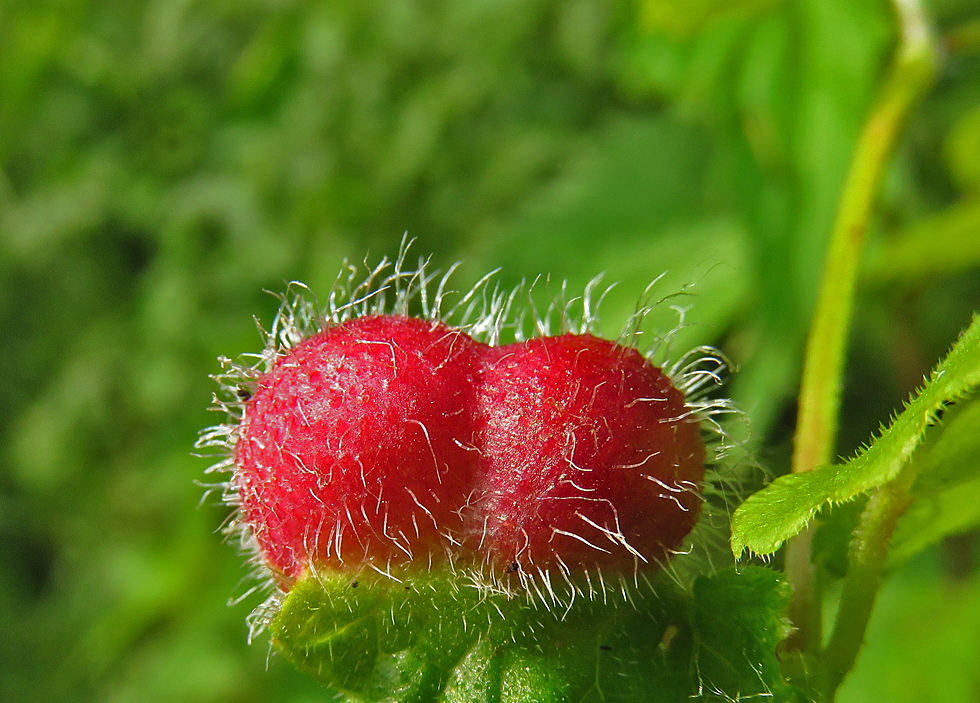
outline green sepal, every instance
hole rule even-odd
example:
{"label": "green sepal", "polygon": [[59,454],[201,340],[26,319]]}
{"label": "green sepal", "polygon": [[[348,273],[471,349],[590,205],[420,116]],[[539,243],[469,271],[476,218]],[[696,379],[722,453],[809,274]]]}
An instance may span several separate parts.
{"label": "green sepal", "polygon": [[421,575],[416,579],[395,579],[368,571],[353,577],[348,573],[335,571],[306,576],[293,587],[272,624],[273,642],[297,667],[354,700],[432,701],[445,683],[445,674],[466,654],[474,639],[487,632],[487,604],[475,588],[461,588],[448,568]]}
{"label": "green sepal", "polygon": [[790,633],[791,627],[783,614],[792,589],[777,572],[759,567],[744,567],[738,571],[728,570],[710,577],[699,578],[694,585],[694,617],[701,646],[697,658],[701,686],[723,692],[732,700],[758,697],[779,700],[795,700],[795,692],[784,682],[776,652],[777,645]]}
{"label": "green sepal", "polygon": [[783,683],[775,656],[776,645],[785,632],[781,613],[786,601],[786,586],[777,573],[754,566],[696,579],[692,592],[680,588],[662,574],[650,584],[640,579],[625,588],[590,598],[580,593],[571,604],[547,608],[520,595],[510,597],[476,588],[470,576],[444,568],[393,579],[374,572],[349,573],[333,571],[303,578],[292,589],[271,625],[274,644],[291,662],[352,702],[431,703],[507,703],[585,701],[672,703],[696,698],[764,694],[786,701],[791,690]]}

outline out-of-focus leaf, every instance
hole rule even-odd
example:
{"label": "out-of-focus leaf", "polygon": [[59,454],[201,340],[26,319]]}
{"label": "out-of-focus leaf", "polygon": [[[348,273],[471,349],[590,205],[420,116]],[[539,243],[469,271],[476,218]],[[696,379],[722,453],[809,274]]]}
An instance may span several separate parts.
{"label": "out-of-focus leaf", "polygon": [[748,16],[758,13],[780,0],[644,0],[641,5],[641,25],[652,31],[661,31],[677,36],[687,36],[695,33],[713,21],[723,17]]}
{"label": "out-of-focus leaf", "polygon": [[917,554],[945,537],[969,531],[980,526],[980,480],[973,479],[937,494],[917,499],[899,521],[894,532],[889,553],[889,568],[896,568]]}
{"label": "out-of-focus leaf", "polygon": [[[711,136],[703,130],[662,114],[645,118],[625,117],[612,120],[602,128],[594,140],[576,153],[562,175],[541,192],[536,193],[496,237],[499,241],[496,259],[538,273],[562,270],[595,273],[594,254],[612,243],[644,243],[659,237],[663,230],[697,218],[706,206],[704,190]],[[566,245],[558,249],[548,244],[559,236]]]}
{"label": "out-of-focus leaf", "polygon": [[886,580],[878,596],[859,664],[845,680],[838,696],[838,703],[866,703],[870,701],[887,701],[891,703],[959,703],[976,700],[980,684],[980,669],[976,665],[977,653],[980,649],[980,575],[974,569],[972,577],[953,584],[942,572],[937,555],[929,554],[921,557]]}
{"label": "out-of-focus leaf", "polygon": [[897,524],[889,554],[889,562],[892,569],[947,536],[964,532],[980,525],[980,401],[975,400],[960,408],[954,408],[949,419],[944,421],[941,435],[915,457],[919,475],[913,487],[915,500]]}
{"label": "out-of-focus leaf", "polygon": [[[704,204],[705,167],[695,162],[706,155],[703,133],[661,117],[645,120],[620,120],[606,127],[600,141],[580,155],[570,172],[534,202],[502,232],[493,260],[506,262],[505,273],[522,273],[532,280],[537,274],[561,271],[576,295],[598,272],[605,272],[605,282],[618,284],[605,299],[601,311],[604,334],[615,338],[636,308],[641,292],[655,279],[664,275],[649,292],[649,302],[666,299],[647,317],[643,341],[676,329],[681,318],[674,306],[684,309],[685,327],[672,336],[672,359],[694,346],[714,342],[745,307],[752,283],[746,231],[735,218],[700,214]],[[558,238],[563,242],[562,248],[541,245]]]}
{"label": "out-of-focus leaf", "polygon": [[957,184],[964,190],[975,192],[980,188],[980,106],[961,116],[948,135],[944,148],[944,154],[950,173]]}
{"label": "out-of-focus leaf", "polygon": [[941,435],[918,463],[919,475],[913,490],[918,494],[926,494],[938,492],[972,480],[980,474],[980,401],[972,401],[959,410],[943,427]]}
{"label": "out-of-focus leaf", "polygon": [[759,554],[770,554],[777,550],[782,542],[800,532],[822,505],[843,502],[893,479],[902,469],[930,426],[936,422],[936,415],[948,403],[963,397],[980,385],[980,315],[955,343],[947,357],[934,369],[925,386],[871,446],[846,463],[821,467],[805,473],[782,476],[750,497],[736,510],[732,520],[732,550],[737,556],[747,549]]}
{"label": "out-of-focus leaf", "polygon": [[0,211],[0,230],[6,233],[0,246],[2,253],[37,263],[42,262],[66,240],[78,236],[79,232],[98,223],[104,214],[116,165],[106,159],[92,158],[74,173],[58,182],[32,193],[32,197]]}
{"label": "out-of-focus leaf", "polygon": [[[633,36],[627,48],[624,82],[630,91],[668,100],[675,113],[709,127],[712,164],[709,208],[725,203],[745,229],[749,293],[744,313],[751,322],[726,340],[726,350],[741,369],[729,391],[751,419],[750,445],[762,443],[788,407],[799,373],[799,358],[808,318],[816,295],[820,266],[853,146],[880,76],[880,68],[892,41],[892,22],[887,5],[871,0],[803,0],[772,5],[756,17],[735,10],[685,38],[659,31]],[[698,3],[679,5],[686,21],[698,18]],[[675,6],[665,1],[656,5],[661,10]]]}
{"label": "out-of-focus leaf", "polygon": [[655,278],[662,276],[649,291],[649,302],[657,303],[643,322],[641,343],[661,337],[672,330],[668,344],[662,353],[666,359],[674,359],[695,347],[713,342],[730,327],[733,318],[744,309],[750,290],[745,232],[732,221],[718,220],[679,225],[665,230],[660,236],[633,243],[610,246],[601,256],[599,264],[610,280],[619,284],[607,296],[602,309],[603,333],[612,339],[622,332],[624,322],[637,307],[637,292],[643,290]]}
{"label": "out-of-focus leaf", "polygon": [[873,282],[905,281],[931,275],[957,272],[980,266],[980,199],[968,199],[914,224],[883,243],[870,262],[868,277]]}
{"label": "out-of-focus leaf", "polygon": [[826,506],[816,517],[817,527],[814,533],[811,550],[811,561],[821,566],[830,577],[840,579],[846,575],[849,563],[848,549],[853,538],[853,530],[858,524],[866,503],[860,496],[854,500],[838,505]]}

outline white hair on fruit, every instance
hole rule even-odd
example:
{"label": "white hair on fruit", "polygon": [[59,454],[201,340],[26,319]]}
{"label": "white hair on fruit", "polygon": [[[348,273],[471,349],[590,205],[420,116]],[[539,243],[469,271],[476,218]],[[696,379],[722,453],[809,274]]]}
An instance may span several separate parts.
{"label": "white hair on fruit", "polygon": [[[265,344],[259,353],[243,355],[240,362],[219,356],[222,371],[212,376],[219,386],[211,408],[225,415],[224,421],[202,430],[194,447],[217,459],[206,471],[206,475],[232,474],[228,480],[206,483],[204,499],[215,491],[232,511],[221,530],[228,540],[236,543],[251,566],[247,588],[232,601],[236,603],[262,591],[268,598],[249,616],[250,640],[260,633],[277,613],[292,580],[269,564],[259,546],[256,529],[241,516],[242,501],[234,457],[246,405],[259,381],[282,358],[306,338],[332,326],[366,316],[389,315],[412,316],[439,322],[490,345],[563,334],[598,334],[600,305],[615,285],[602,286],[603,274],[591,279],[580,295],[570,296],[568,282],[562,281],[555,292],[547,275],[505,290],[495,279],[496,270],[485,275],[465,292],[454,291],[449,284],[459,265],[454,263],[445,273],[430,268],[430,259],[421,257],[413,267],[406,266],[412,240],[403,238],[397,258],[359,266],[345,262],[322,305],[305,284],[293,280],[279,297],[280,306],[269,330],[256,321]],[[671,492],[692,491],[702,503],[701,518],[682,549],[672,550],[670,560],[656,559],[658,568],[681,586],[687,588],[696,574],[716,570],[715,560],[730,555],[725,545],[730,509],[741,493],[731,463],[747,461],[744,456],[733,457],[740,445],[727,431],[720,418],[739,420],[742,416],[732,402],[715,394],[732,364],[715,348],[701,346],[674,357],[672,347],[675,336],[686,327],[686,308],[674,302],[690,294],[690,286],[658,298],[653,294],[664,275],[660,275],[646,289],[615,343],[636,349],[655,366],[659,366],[685,398],[685,415],[664,421],[689,420],[699,422],[708,453],[704,485],[666,486],[664,497],[681,504]],[[606,575],[599,567],[572,570],[559,556],[550,568],[528,563],[510,566],[454,564],[452,553],[447,555],[448,565],[470,586],[485,594],[527,599],[532,605],[565,614],[577,599],[630,604],[633,589],[654,587],[643,567],[650,560],[630,545],[621,530],[610,529],[582,516],[583,533],[561,532],[604,552],[603,543],[621,547],[635,558],[633,574]],[[322,519],[307,545],[310,572],[317,575],[316,554],[321,547],[341,560],[364,555],[340,554],[346,543],[342,522],[325,529]],[[677,325],[643,345],[643,324],[650,312],[667,304],[677,314]],[[411,541],[401,532],[387,537],[411,559]],[[393,570],[365,561],[365,565],[397,581]],[[568,461],[574,466],[575,436],[569,433]],[[542,289],[547,302],[542,311],[536,303]],[[449,546],[460,543],[456,535],[445,534]],[[413,493],[413,497],[423,512],[429,512]]]}

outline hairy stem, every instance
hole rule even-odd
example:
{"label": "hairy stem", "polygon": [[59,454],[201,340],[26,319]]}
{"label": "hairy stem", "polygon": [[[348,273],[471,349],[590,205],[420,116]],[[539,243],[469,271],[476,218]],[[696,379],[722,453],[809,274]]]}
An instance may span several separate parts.
{"label": "hairy stem", "polygon": [[[816,308],[806,348],[792,464],[793,473],[808,471],[831,461],[837,429],[843,369],[859,262],[882,177],[902,127],[914,104],[931,82],[937,67],[936,44],[919,0],[892,0],[899,29],[899,43],[886,80],[860,135],[844,187],[832,233]],[[794,587],[794,597],[789,614],[798,630],[787,646],[793,649],[814,651],[820,647],[819,604],[814,585],[816,581],[810,558],[810,534],[808,530],[787,544],[787,576]]]}

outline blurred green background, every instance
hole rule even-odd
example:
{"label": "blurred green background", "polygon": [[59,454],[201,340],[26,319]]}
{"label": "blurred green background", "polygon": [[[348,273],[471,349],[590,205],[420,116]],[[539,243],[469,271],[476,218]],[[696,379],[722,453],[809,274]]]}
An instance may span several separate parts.
{"label": "blurred green background", "polygon": [[[229,511],[201,498],[205,460],[190,454],[198,430],[221,419],[208,411],[218,355],[236,356],[261,346],[252,316],[269,323],[285,283],[296,278],[325,294],[344,259],[393,254],[406,230],[440,267],[461,259],[460,286],[499,266],[505,285],[546,272],[578,289],[599,272],[620,283],[603,310],[607,330],[616,333],[647,283],[664,271],[663,295],[691,285],[679,351],[701,342],[720,345],[741,367],[728,389],[752,419],[750,442],[773,473],[786,471],[802,345],[837,199],[858,132],[896,40],[889,7],[883,0],[386,0],[0,0],[0,701],[320,701],[331,696],[269,652],[265,640],[247,646],[245,618],[258,596],[229,607],[227,599],[246,590],[241,559],[216,533]],[[946,52],[941,75],[902,137],[875,220],[853,334],[839,452],[849,453],[883,422],[948,347],[980,301],[980,0],[932,0],[930,8]],[[863,658],[842,692],[842,701],[980,701],[980,579],[975,538],[969,533],[939,545],[904,567],[884,591]],[[669,310],[654,322],[674,326]]]}

